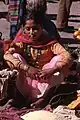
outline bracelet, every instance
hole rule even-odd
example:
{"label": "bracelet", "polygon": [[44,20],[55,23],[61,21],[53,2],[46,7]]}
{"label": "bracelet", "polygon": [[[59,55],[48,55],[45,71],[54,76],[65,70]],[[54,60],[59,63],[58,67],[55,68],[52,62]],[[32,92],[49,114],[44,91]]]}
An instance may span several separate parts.
{"label": "bracelet", "polygon": [[31,67],[28,65],[23,65],[21,61],[20,61],[17,66],[19,68],[23,70],[28,71],[28,69]]}
{"label": "bracelet", "polygon": [[29,65],[25,65],[24,68],[25,71],[28,71],[30,67]]}

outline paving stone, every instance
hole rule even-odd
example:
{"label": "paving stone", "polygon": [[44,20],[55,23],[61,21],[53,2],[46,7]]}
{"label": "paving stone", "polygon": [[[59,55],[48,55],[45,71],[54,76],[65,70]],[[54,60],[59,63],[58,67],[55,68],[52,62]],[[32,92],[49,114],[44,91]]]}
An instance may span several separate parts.
{"label": "paving stone", "polygon": [[5,5],[1,0],[0,2],[0,12],[8,12],[8,5]]}

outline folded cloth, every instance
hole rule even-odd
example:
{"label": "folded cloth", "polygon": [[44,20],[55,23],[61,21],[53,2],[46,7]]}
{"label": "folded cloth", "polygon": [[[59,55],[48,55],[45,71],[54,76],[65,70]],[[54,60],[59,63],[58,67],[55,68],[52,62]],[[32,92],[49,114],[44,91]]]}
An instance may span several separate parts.
{"label": "folded cloth", "polygon": [[48,111],[43,110],[39,110],[39,111],[30,112],[20,117],[24,120],[32,120],[34,118],[36,120],[44,120],[44,118],[47,120],[54,120],[53,113],[52,113]]}
{"label": "folded cloth", "polygon": [[74,101],[73,101],[65,108],[72,109],[80,109],[80,92],[77,92],[77,95]]}

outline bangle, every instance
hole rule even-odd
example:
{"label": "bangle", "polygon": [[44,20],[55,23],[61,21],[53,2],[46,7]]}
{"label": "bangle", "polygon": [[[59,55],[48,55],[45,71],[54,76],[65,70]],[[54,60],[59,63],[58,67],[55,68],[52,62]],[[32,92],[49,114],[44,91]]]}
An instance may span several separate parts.
{"label": "bangle", "polygon": [[25,71],[28,71],[30,67],[29,65],[25,65],[24,68]]}

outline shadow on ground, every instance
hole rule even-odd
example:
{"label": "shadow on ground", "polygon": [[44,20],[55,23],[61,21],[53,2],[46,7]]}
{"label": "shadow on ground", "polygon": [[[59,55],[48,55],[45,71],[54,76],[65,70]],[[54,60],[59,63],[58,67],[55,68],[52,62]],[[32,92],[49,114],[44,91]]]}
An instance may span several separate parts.
{"label": "shadow on ground", "polygon": [[73,22],[80,23],[80,20],[73,19],[75,20],[72,19],[72,21],[70,18],[69,22]]}
{"label": "shadow on ground", "polygon": [[47,0],[47,2],[52,3],[56,3],[60,0]]}
{"label": "shadow on ground", "polygon": [[57,14],[47,14],[48,19],[52,20],[56,20]]}
{"label": "shadow on ground", "polygon": [[80,15],[71,15],[68,17],[76,17],[74,18],[79,17],[80,17]]}
{"label": "shadow on ground", "polygon": [[80,41],[78,40],[73,39],[75,38],[61,38],[59,42],[63,44],[80,44]]}

